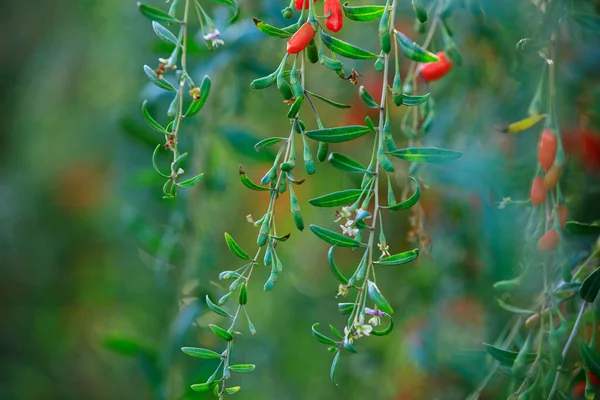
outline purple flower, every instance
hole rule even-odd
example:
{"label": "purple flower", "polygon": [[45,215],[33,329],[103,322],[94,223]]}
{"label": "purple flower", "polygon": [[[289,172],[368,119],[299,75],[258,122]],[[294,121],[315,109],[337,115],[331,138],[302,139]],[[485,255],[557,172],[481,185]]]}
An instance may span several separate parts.
{"label": "purple flower", "polygon": [[365,308],[365,313],[371,315],[379,317],[382,317],[386,315],[387,314],[383,312],[378,310],[374,310],[369,308]]}

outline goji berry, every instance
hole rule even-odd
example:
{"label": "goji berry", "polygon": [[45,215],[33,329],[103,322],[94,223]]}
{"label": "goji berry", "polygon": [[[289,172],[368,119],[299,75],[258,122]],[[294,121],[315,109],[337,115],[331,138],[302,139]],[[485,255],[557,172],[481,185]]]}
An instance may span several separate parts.
{"label": "goji berry", "polygon": [[555,134],[549,129],[545,129],[540,137],[538,147],[538,162],[544,171],[547,172],[551,168],[554,163],[556,155],[557,149],[557,138]]}
{"label": "goji berry", "polygon": [[550,229],[539,239],[537,244],[537,248],[539,252],[546,253],[554,251],[558,245],[559,241],[559,236],[555,229]]}
{"label": "goji berry", "polygon": [[341,4],[339,0],[325,0],[324,5],[324,15],[331,13],[331,14],[326,20],[326,28],[333,32],[337,32],[341,30],[343,25],[343,17]]}
{"label": "goji berry", "polygon": [[590,371],[588,371],[588,376],[589,380],[592,384],[596,385],[600,384],[600,379]]}
{"label": "goji berry", "polygon": [[444,52],[436,53],[440,61],[424,64],[421,69],[420,73],[424,80],[428,82],[440,79],[446,75],[450,71],[452,67],[452,63],[448,60]]}
{"label": "goji berry", "polygon": [[[295,8],[298,10],[302,10],[304,6],[304,9],[308,9],[309,7],[309,0],[295,0]],[[313,0],[313,4],[316,3],[317,0]]]}
{"label": "goji berry", "polygon": [[292,54],[296,54],[305,49],[314,37],[315,36],[315,32],[310,22],[305,22],[299,29],[288,41],[287,46],[287,53]]}
{"label": "goji berry", "polygon": [[553,165],[550,169],[546,174],[544,178],[544,186],[549,190],[555,188],[560,178],[562,172],[562,168],[561,166]]}
{"label": "goji berry", "polygon": [[[568,212],[567,207],[561,204],[556,206],[555,211],[558,217],[559,221],[561,227],[564,228],[568,216]],[[553,216],[554,218],[554,214],[553,212]]]}
{"label": "goji berry", "polygon": [[530,193],[530,198],[532,205],[536,206],[541,204],[545,201],[546,195],[546,189],[544,185],[544,179],[538,176],[534,178],[531,188]]}

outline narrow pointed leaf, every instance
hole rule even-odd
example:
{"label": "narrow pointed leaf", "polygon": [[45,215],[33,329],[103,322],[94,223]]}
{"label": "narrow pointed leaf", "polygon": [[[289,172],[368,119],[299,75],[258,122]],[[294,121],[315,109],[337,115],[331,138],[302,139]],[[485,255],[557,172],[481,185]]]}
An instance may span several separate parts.
{"label": "narrow pointed leaf", "polygon": [[358,138],[372,131],[370,128],[365,126],[341,126],[343,127],[328,128],[306,131],[305,135],[311,139],[327,143],[336,143],[350,141]]}
{"label": "narrow pointed leaf", "polygon": [[246,285],[247,284],[243,283],[240,290],[239,299],[239,304],[242,305],[246,305],[247,303],[247,290]]}
{"label": "narrow pointed leaf", "polygon": [[346,172],[355,173],[364,173],[368,171],[363,165],[356,161],[340,153],[332,152],[328,158],[328,162],[335,168]]}
{"label": "narrow pointed leaf", "polygon": [[579,292],[580,297],[586,301],[592,303],[596,298],[600,289],[600,268],[598,268],[587,277],[583,282]]}
{"label": "narrow pointed leaf", "polygon": [[237,386],[233,387],[230,387],[225,389],[228,394],[234,394],[238,392],[241,388],[241,386]]}
{"label": "narrow pointed leaf", "polygon": [[339,343],[334,340],[320,333],[316,330],[318,328],[319,324],[320,323],[314,323],[311,329],[313,336],[320,342],[324,344],[332,345],[336,345]]}
{"label": "narrow pointed leaf", "polygon": [[167,43],[172,44],[176,46],[178,45],[178,40],[172,32],[159,23],[153,20],[152,25],[153,29],[158,38]]}
{"label": "narrow pointed leaf", "polygon": [[321,100],[330,105],[337,108],[344,109],[351,108],[351,106],[343,103],[336,102],[325,97],[305,89],[305,92],[312,97],[314,97]]}
{"label": "narrow pointed leaf", "polygon": [[251,260],[250,256],[243,250],[241,248],[233,238],[229,234],[225,232],[224,236],[228,247],[232,254],[233,254],[242,259],[247,260]]}
{"label": "narrow pointed leaf", "polygon": [[261,150],[261,149],[283,141],[287,140],[287,138],[279,137],[270,137],[272,138],[267,138],[262,140],[254,145],[254,148],[257,152]]}
{"label": "narrow pointed leaf", "polygon": [[149,80],[158,87],[165,90],[170,91],[177,92],[177,90],[170,82],[163,78],[159,79],[156,73],[152,68],[147,65],[144,65],[144,71]]}
{"label": "narrow pointed leaf", "polygon": [[188,355],[193,357],[205,359],[220,358],[221,356],[220,354],[208,349],[192,347],[184,347],[180,349],[182,350],[182,352]]}
{"label": "narrow pointed leaf", "polygon": [[362,243],[351,238],[343,235],[336,232],[332,231],[319,227],[315,225],[310,225],[311,231],[318,237],[324,241],[332,245],[336,245],[340,247],[359,247],[364,245]]}
{"label": "narrow pointed leaf", "polygon": [[351,314],[355,306],[355,304],[353,303],[339,303],[338,305],[338,309],[341,314],[343,315],[347,315]]}
{"label": "narrow pointed leaf", "polygon": [[416,43],[407,38],[403,33],[396,31],[395,33],[399,47],[402,53],[408,58],[414,61],[426,63],[427,62],[434,62],[439,61],[439,58]]}
{"label": "narrow pointed leaf", "polygon": [[138,2],[137,4],[140,12],[146,17],[153,21],[171,23],[179,23],[180,21],[170,15],[166,12],[160,9]]}
{"label": "narrow pointed leaf", "polygon": [[345,285],[348,284],[348,281],[339,270],[336,265],[334,259],[334,250],[335,246],[332,246],[329,251],[328,254],[328,259],[331,271],[336,278]]}
{"label": "narrow pointed leaf", "polygon": [[155,149],[153,153],[152,160],[153,167],[157,173],[161,176],[165,178],[170,178],[169,175],[165,174],[160,171],[156,162],[156,158],[159,150],[162,146],[161,144],[158,144]]}
{"label": "narrow pointed leaf", "polygon": [[228,312],[211,301],[208,295],[206,295],[206,302],[208,307],[214,312],[219,315],[226,317],[233,317]]}
{"label": "narrow pointed leaf", "polygon": [[529,315],[535,314],[535,311],[529,310],[524,309],[513,306],[506,303],[500,299],[496,299],[498,303],[499,306],[507,311],[511,312],[516,314]]}
{"label": "narrow pointed leaf", "polygon": [[430,95],[428,92],[426,95],[418,96],[419,95],[413,96],[405,94],[402,95],[402,104],[408,106],[414,106],[419,105],[424,103],[429,99]]}
{"label": "narrow pointed leaf", "polygon": [[191,389],[198,392],[202,392],[210,390],[214,387],[216,387],[218,382],[210,382],[212,383],[207,383],[195,384],[191,385]]}
{"label": "narrow pointed leaf", "polygon": [[[507,366],[512,366],[519,353],[514,351],[506,350],[500,348],[490,344],[484,343],[484,345],[489,354],[501,364]],[[535,353],[527,353],[524,356],[527,364],[533,363],[538,355]]]}
{"label": "narrow pointed leaf", "polygon": [[365,104],[367,107],[372,108],[379,108],[379,105],[374,99],[364,86],[360,86],[359,89],[359,95],[361,99]]}
{"label": "narrow pointed leaf", "polygon": [[252,364],[238,364],[236,365],[232,365],[228,368],[233,372],[250,372],[254,371],[256,365]]}
{"label": "narrow pointed leaf", "polygon": [[269,36],[281,38],[287,38],[292,36],[293,32],[289,32],[275,27],[268,24],[256,18],[253,18],[253,21],[256,27],[262,32]]}
{"label": "narrow pointed leaf", "polygon": [[231,333],[230,333],[224,329],[214,324],[209,324],[209,328],[218,336],[224,340],[228,341],[232,341],[233,337]]}
{"label": "narrow pointed leaf", "polygon": [[234,22],[238,20],[240,14],[238,4],[233,0],[211,0],[216,3],[224,6],[230,9],[233,13],[228,22],[229,24],[233,24]]}
{"label": "narrow pointed leaf", "polygon": [[327,34],[323,31],[321,34],[321,38],[324,45],[334,52],[340,55],[348,58],[357,59],[371,59],[376,58],[379,56],[368,51],[346,42],[340,40],[334,37]]}
{"label": "narrow pointed leaf", "polygon": [[397,210],[401,210],[410,208],[418,202],[420,198],[420,187],[417,181],[413,176],[408,177],[414,182],[415,186],[415,191],[411,197],[404,201],[384,208],[386,208],[393,211]]}
{"label": "narrow pointed leaf", "polygon": [[457,151],[437,148],[429,147],[430,148],[422,147],[417,147],[413,148],[408,148],[396,150],[388,153],[389,155],[415,163],[438,162],[448,161],[457,159],[461,157],[462,153]]}
{"label": "narrow pointed leaf", "polygon": [[205,74],[201,83],[200,88],[200,96],[198,100],[194,100],[189,106],[184,116],[186,118],[194,115],[200,111],[204,105],[210,93],[211,85],[211,81],[209,77]]}
{"label": "narrow pointed leaf", "polygon": [[398,265],[404,264],[410,262],[414,260],[418,257],[419,251],[417,248],[412,250],[386,257],[374,262],[376,264],[385,266]]}
{"label": "narrow pointed leaf", "polygon": [[243,185],[250,189],[258,191],[266,191],[270,190],[270,189],[256,184],[250,180],[245,173],[241,165],[239,168],[239,173],[240,179]]}
{"label": "narrow pointed leaf", "polygon": [[389,321],[389,325],[384,329],[380,331],[373,329],[371,332],[372,335],[379,336],[385,336],[389,334],[393,330],[394,326],[393,320],[392,320],[390,316]]}
{"label": "narrow pointed leaf", "polygon": [[194,186],[203,178],[204,174],[205,173],[201,173],[191,178],[180,182],[176,185],[182,188],[189,188]]}
{"label": "narrow pointed leaf", "polygon": [[355,201],[360,197],[362,193],[362,189],[349,189],[342,191],[331,193],[309,200],[310,204],[317,207],[336,207],[351,203]]}
{"label": "narrow pointed leaf", "polygon": [[367,6],[349,6],[349,2],[343,3],[343,9],[344,13],[348,19],[356,21],[370,21],[380,19],[384,11],[385,6],[366,5]]}
{"label": "narrow pointed leaf", "polygon": [[373,302],[380,310],[389,314],[393,314],[393,310],[387,301],[383,296],[374,282],[368,280],[367,285],[368,283],[368,293],[370,298]]}
{"label": "narrow pointed leaf", "polygon": [[167,130],[154,119],[150,114],[147,108],[147,100],[145,100],[142,105],[142,114],[145,121],[152,129],[163,134],[168,134]]}
{"label": "narrow pointed leaf", "polygon": [[337,386],[338,386],[336,382],[335,381],[335,374],[338,366],[340,355],[340,351],[338,350],[335,355],[331,366],[330,373],[330,378],[332,382],[333,383]]}

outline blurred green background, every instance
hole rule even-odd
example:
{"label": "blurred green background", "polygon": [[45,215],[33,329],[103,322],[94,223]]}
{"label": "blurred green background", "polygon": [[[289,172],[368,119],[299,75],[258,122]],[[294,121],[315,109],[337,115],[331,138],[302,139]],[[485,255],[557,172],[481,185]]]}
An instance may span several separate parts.
{"label": "blurred green background", "polygon": [[[151,153],[163,139],[145,127],[139,111],[142,100],[149,99],[155,115],[164,115],[170,101],[148,84],[141,66],[154,66],[166,53],[132,0],[60,2],[41,0],[3,4],[0,76],[3,89],[1,113],[0,240],[2,250],[0,399],[152,399],[211,398],[188,388],[213,373],[214,361],[189,358],[179,350],[183,345],[218,349],[220,344],[206,326],[220,319],[205,309],[204,295],[217,299],[224,293],[218,281],[219,271],[238,268],[238,260],[227,251],[222,232],[228,232],[250,253],[255,247],[256,228],[246,221],[246,215],[261,216],[267,206],[267,195],[246,190],[238,181],[239,163],[256,182],[269,167],[272,154],[255,152],[251,146],[263,137],[288,135],[287,108],[274,88],[251,92],[249,82],[274,70],[284,52],[284,40],[263,37],[252,25],[251,15],[281,27],[284,3],[268,0],[241,2],[242,19],[227,28],[228,10],[206,2],[226,44],[214,52],[207,51],[198,33],[188,63],[196,80],[209,73],[213,83],[212,95],[198,117],[184,125],[181,147],[191,153],[185,170],[206,172],[202,183],[171,201],[161,199],[161,182],[151,168]],[[511,316],[496,306],[492,282],[511,277],[518,267],[527,207],[497,208],[504,196],[525,200],[535,168],[535,151],[541,124],[517,136],[500,135],[493,127],[524,118],[544,63],[534,52],[517,52],[516,43],[536,29],[543,14],[530,2],[483,1],[488,20],[479,24],[460,6],[450,21],[465,64],[429,88],[437,104],[437,119],[423,143],[463,151],[463,158],[450,164],[426,167],[422,174],[430,188],[422,196],[433,246],[431,256],[401,267],[378,272],[384,292],[396,311],[393,335],[360,341],[358,355],[342,357],[337,388],[328,379],[331,355],[309,335],[313,322],[343,326],[344,317],[337,312],[336,281],[327,267],[327,246],[308,231],[296,232],[290,220],[286,194],[278,204],[278,230],[292,233],[291,239],[277,248],[286,269],[272,292],[261,291],[269,272],[260,268],[253,277],[248,309],[258,332],[254,337],[246,332],[236,346],[234,361],[256,363],[256,372],[234,376],[243,399],[463,399],[487,373],[481,343],[493,340]],[[564,180],[571,219],[588,221],[600,218],[600,143],[598,117],[599,35],[570,22],[561,24],[558,42],[559,115],[570,159]],[[361,108],[355,87],[316,64],[307,70],[307,88],[355,106],[350,112],[316,104],[327,126],[362,122],[367,109]],[[360,184],[355,178],[320,163],[316,174],[296,190],[306,222],[335,229],[333,211],[309,206],[307,199]],[[347,21],[339,36],[366,48],[375,47],[377,24]],[[411,248],[406,239],[408,213],[397,212],[387,219],[386,231],[392,252]],[[359,81],[372,89],[379,83],[371,61],[345,63],[363,75]],[[413,37],[413,16],[409,1],[401,1],[396,28]],[[366,163],[365,141],[335,147]],[[393,111],[393,132],[399,145],[405,142],[398,127],[403,110]],[[358,261],[349,251],[337,260],[348,273]],[[568,237],[568,249],[574,252],[588,247],[590,242]],[[501,380],[494,381],[482,398],[500,398]],[[406,165],[397,162],[397,194],[405,183]],[[429,48],[434,52],[444,47],[440,36]],[[596,2],[582,2],[586,12],[595,12]],[[306,115],[309,129],[316,124]]]}

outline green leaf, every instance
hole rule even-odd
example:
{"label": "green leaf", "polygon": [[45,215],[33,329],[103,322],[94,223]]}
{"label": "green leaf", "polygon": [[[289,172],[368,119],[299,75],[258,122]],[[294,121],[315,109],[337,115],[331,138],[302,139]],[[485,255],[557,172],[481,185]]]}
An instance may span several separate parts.
{"label": "green leaf", "polygon": [[219,358],[222,356],[221,355],[211,350],[202,348],[190,347],[185,347],[181,348],[182,352],[190,356],[198,358],[207,359]]}
{"label": "green leaf", "polygon": [[140,12],[146,17],[153,21],[171,23],[181,23],[177,19],[173,17],[166,12],[160,9],[138,2],[137,4]]}
{"label": "green leaf", "polygon": [[316,98],[321,100],[330,105],[337,108],[344,109],[351,108],[351,106],[343,103],[336,102],[325,97],[305,89],[305,92],[309,95]]}
{"label": "green leaf", "polygon": [[[519,353],[514,351],[505,350],[490,344],[484,343],[484,345],[491,356],[499,362],[500,364],[508,366],[512,366]],[[535,353],[525,353],[524,357],[525,357],[524,361],[529,364],[535,361],[537,354]]]}
{"label": "green leaf", "polygon": [[159,79],[156,73],[152,68],[147,65],[144,65],[144,71],[146,75],[153,84],[160,88],[168,91],[177,92],[177,89],[169,82],[166,79],[162,78]]}
{"label": "green leaf", "polygon": [[147,108],[147,103],[149,102],[145,99],[142,105],[142,114],[145,121],[150,127],[156,131],[166,135],[168,134],[167,130],[154,119],[150,114]]}
{"label": "green leaf", "polygon": [[293,33],[275,27],[265,23],[257,18],[253,18],[253,21],[256,27],[262,32],[269,36],[281,38],[286,38],[291,37]]}
{"label": "green leaf", "polygon": [[228,313],[228,312],[211,301],[208,295],[206,295],[206,301],[207,305],[211,310],[217,314],[225,317],[229,317],[233,318],[233,316]]}
{"label": "green leaf", "polygon": [[328,128],[306,131],[305,135],[311,139],[327,143],[336,143],[350,141],[358,138],[372,131],[368,126],[341,126],[343,127]]}
{"label": "green leaf", "polygon": [[374,99],[364,86],[361,85],[359,89],[359,95],[361,99],[365,104],[366,106],[370,108],[374,108],[378,109],[379,105]]}
{"label": "green leaf", "polygon": [[591,373],[596,376],[600,376],[600,356],[591,348],[583,341],[580,344],[581,353],[583,361]]}
{"label": "green leaf", "polygon": [[232,365],[228,368],[233,372],[250,372],[254,371],[255,367],[255,365],[253,364],[238,364],[236,365]]}
{"label": "green leaf", "polygon": [[509,305],[500,299],[496,299],[498,303],[499,306],[507,311],[517,314],[530,315],[535,314],[535,311],[524,309]]}
{"label": "green leaf", "polygon": [[350,203],[355,201],[360,197],[362,193],[362,189],[349,189],[341,191],[328,194],[309,200],[310,204],[317,207],[336,207]]}
{"label": "green leaf", "polygon": [[207,391],[211,389],[216,386],[218,382],[214,381],[216,382],[207,383],[195,384],[191,385],[191,389],[198,392],[202,392]]}
{"label": "green leaf", "polygon": [[239,304],[242,305],[242,306],[247,304],[247,290],[246,285],[247,284],[243,283],[240,290],[239,299]]}
{"label": "green leaf", "polygon": [[430,95],[428,92],[427,94],[420,96],[413,96],[405,94],[402,95],[402,104],[408,106],[414,106],[419,105],[424,103],[429,99]]}
{"label": "green leaf", "polygon": [[230,333],[224,329],[214,324],[209,324],[209,328],[218,336],[224,340],[228,341],[232,341],[233,337],[231,333]]}
{"label": "green leaf", "polygon": [[230,387],[225,389],[228,394],[234,394],[238,392],[241,388],[241,386],[237,386],[233,387]]}
{"label": "green leaf", "polygon": [[368,280],[367,285],[368,283],[368,292],[369,296],[373,302],[380,310],[389,314],[393,314],[393,310],[387,301],[383,296],[374,282]]}
{"label": "green leaf", "polygon": [[[332,246],[328,252],[328,259],[331,271],[336,278],[345,285],[348,284],[348,279],[345,278],[341,272],[340,272],[335,263],[333,255],[334,255],[334,250],[335,246]],[[349,303],[352,304],[354,303]]]}
{"label": "green leaf", "polygon": [[598,268],[589,275],[583,282],[579,292],[580,297],[587,302],[592,303],[596,298],[600,289],[600,268]]}
{"label": "green leaf", "polygon": [[335,384],[335,374],[338,366],[340,355],[340,351],[338,350],[335,355],[331,366],[330,373],[330,378],[333,383],[337,386],[338,386],[336,382]]}
{"label": "green leaf", "polygon": [[340,153],[332,152],[328,158],[328,162],[335,168],[346,172],[355,173],[364,173],[368,171],[363,165],[356,161]]}
{"label": "green leaf", "polygon": [[448,161],[457,159],[461,157],[462,153],[457,151],[437,148],[429,147],[416,147],[414,148],[408,148],[396,150],[388,153],[389,155],[406,160],[410,162],[419,163]]}
{"label": "green leaf", "polygon": [[347,315],[351,314],[355,306],[355,303],[339,303],[338,305],[338,309],[341,314],[343,315]]}
{"label": "green leaf", "polygon": [[269,75],[259,78],[256,79],[251,82],[251,89],[256,90],[264,89],[269,87],[276,83],[277,77],[277,70]]}
{"label": "green leaf", "polygon": [[250,189],[258,191],[267,191],[271,189],[264,187],[263,187],[256,184],[249,179],[245,173],[241,165],[239,167],[239,173],[240,179],[243,185]]}
{"label": "green leaf", "polygon": [[292,119],[296,117],[303,103],[304,96],[300,96],[296,98],[294,102],[290,107],[286,116],[290,119]]}
{"label": "green leaf", "polygon": [[356,353],[358,352],[356,348],[354,347],[350,341],[350,340],[347,339],[343,341],[343,345],[346,350],[352,353]]}
{"label": "green leaf", "polygon": [[363,244],[355,240],[341,234],[319,227],[315,225],[310,225],[311,231],[318,237],[324,241],[332,245],[336,245],[340,247],[358,247],[363,246]]}
{"label": "green leaf", "polygon": [[261,149],[272,145],[279,142],[288,140],[286,139],[288,138],[278,137],[270,137],[272,138],[267,138],[260,141],[260,142],[256,143],[254,147],[257,152],[261,150]]}
{"label": "green leaf", "polygon": [[430,62],[436,62],[440,59],[434,54],[421,47],[421,46],[407,38],[403,33],[396,31],[395,33],[401,52],[408,58],[414,61],[423,63]]}
{"label": "green leaf", "polygon": [[332,345],[336,345],[339,343],[334,340],[318,332],[316,329],[319,325],[319,323],[314,323],[311,329],[313,336],[320,342],[324,344]]}
{"label": "green leaf", "polygon": [[209,77],[205,74],[201,83],[200,88],[200,96],[198,100],[194,100],[189,106],[184,116],[186,118],[194,115],[200,111],[204,105],[210,93],[211,85],[211,81]]}
{"label": "green leaf", "polygon": [[184,181],[179,182],[177,185],[182,188],[188,188],[192,187],[198,183],[203,177],[205,173],[200,173],[194,177]]}
{"label": "green leaf", "polygon": [[236,2],[232,0],[211,0],[216,3],[224,6],[230,9],[233,13],[228,22],[231,24],[235,22],[239,17],[239,8]]}
{"label": "green leaf", "polygon": [[152,25],[153,29],[158,38],[167,43],[172,44],[176,46],[178,46],[178,40],[172,32],[159,23],[153,20]]}
{"label": "green leaf", "polygon": [[238,257],[245,260],[251,260],[250,256],[243,250],[241,248],[235,241],[231,236],[231,235],[226,232],[225,232],[224,236],[228,247],[231,252],[232,253]]}
{"label": "green leaf", "polygon": [[412,250],[408,251],[383,258],[377,261],[374,261],[375,264],[387,266],[394,265],[399,265],[407,263],[414,260],[418,257],[419,251],[417,248]]}
{"label": "green leaf", "polygon": [[408,177],[414,182],[415,186],[415,191],[411,197],[404,201],[387,207],[382,207],[393,211],[407,209],[413,206],[419,201],[420,197],[420,187],[417,181],[414,177],[410,176]]}
{"label": "green leaf", "polygon": [[332,51],[342,56],[353,59],[370,59],[377,58],[378,55],[370,52],[348,43],[331,36],[322,31],[321,37],[323,44],[327,47]]}
{"label": "green leaf", "polygon": [[600,235],[600,221],[595,221],[591,223],[585,223],[573,221],[568,221],[565,226],[565,229],[569,232],[576,235]]}
{"label": "green leaf", "polygon": [[161,144],[158,144],[155,149],[153,153],[152,160],[153,167],[157,173],[161,176],[165,178],[170,178],[169,175],[165,174],[160,171],[156,162],[156,158],[158,154],[159,149],[163,147],[162,146]]}
{"label": "green leaf", "polygon": [[363,6],[357,6],[353,7],[349,6],[349,2],[343,3],[343,10],[347,18],[351,20],[358,21],[370,21],[375,20],[381,18],[385,8],[384,6],[369,5]]}
{"label": "green leaf", "polygon": [[389,334],[393,330],[394,326],[393,320],[392,320],[390,316],[389,320],[389,324],[388,327],[383,330],[379,331],[378,331],[374,329],[371,332],[372,335],[377,336],[385,336]]}

